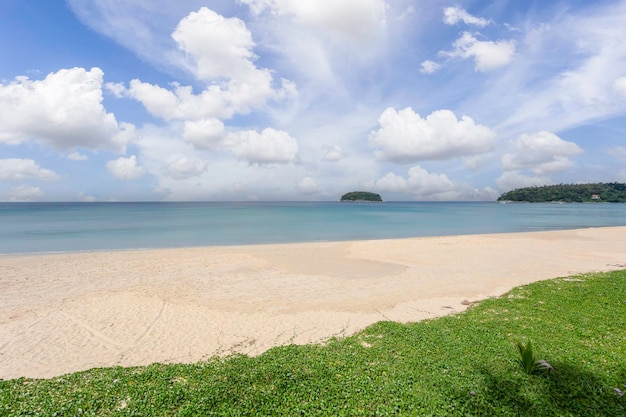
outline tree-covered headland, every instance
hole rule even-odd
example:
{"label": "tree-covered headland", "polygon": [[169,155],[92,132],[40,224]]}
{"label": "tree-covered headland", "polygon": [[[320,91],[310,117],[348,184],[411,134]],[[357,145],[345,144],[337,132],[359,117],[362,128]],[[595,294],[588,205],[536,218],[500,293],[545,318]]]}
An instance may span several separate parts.
{"label": "tree-covered headland", "polygon": [[350,192],[345,194],[341,197],[340,201],[345,202],[381,202],[383,201],[380,195],[375,193],[369,192],[359,191]]}
{"label": "tree-covered headland", "polygon": [[591,202],[595,203],[599,202],[626,203],[626,184],[620,183],[595,183],[591,184],[565,184],[519,188],[502,194],[497,201],[526,202],[553,202],[584,203]]}

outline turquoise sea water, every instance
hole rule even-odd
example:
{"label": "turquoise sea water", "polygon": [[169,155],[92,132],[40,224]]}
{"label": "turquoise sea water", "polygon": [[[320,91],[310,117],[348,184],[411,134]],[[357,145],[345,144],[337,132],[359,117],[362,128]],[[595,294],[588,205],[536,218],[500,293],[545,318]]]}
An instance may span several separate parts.
{"label": "turquoise sea water", "polygon": [[626,225],[626,204],[500,204],[493,202],[388,202],[384,203],[286,202],[238,203],[194,202],[190,203],[0,203],[0,253],[22,253],[105,250],[296,242],[354,240],[549,230]]}

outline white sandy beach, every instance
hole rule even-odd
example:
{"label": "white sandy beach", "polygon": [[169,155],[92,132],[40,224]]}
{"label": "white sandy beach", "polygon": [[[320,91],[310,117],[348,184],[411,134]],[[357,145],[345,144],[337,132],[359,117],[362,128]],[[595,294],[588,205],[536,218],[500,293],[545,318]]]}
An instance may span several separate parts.
{"label": "white sandy beach", "polygon": [[16,256],[0,255],[0,378],[49,377],[96,367],[141,365],[157,362],[195,362],[216,354],[239,352],[254,355],[280,344],[320,342],[334,336],[349,335],[381,319],[408,322],[463,311],[469,302],[503,294],[515,286],[539,280],[587,272],[626,268],[626,226],[564,231],[364,241],[133,251]]}

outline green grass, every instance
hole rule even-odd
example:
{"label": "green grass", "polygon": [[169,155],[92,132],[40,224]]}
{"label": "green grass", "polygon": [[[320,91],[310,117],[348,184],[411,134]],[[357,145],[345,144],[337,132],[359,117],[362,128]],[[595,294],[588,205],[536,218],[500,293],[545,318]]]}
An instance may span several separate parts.
{"label": "green grass", "polygon": [[[235,356],[224,359],[216,358],[194,365],[153,365],[145,367],[96,369],[46,380],[20,379],[0,382],[0,415],[5,416],[149,416],[298,416],[396,416],[626,416],[626,396],[620,397],[615,390],[626,385],[626,270],[539,282],[518,288],[500,298],[483,301],[461,314],[405,325],[389,322],[378,323],[351,337],[333,340],[325,345],[276,347],[257,357]],[[541,375],[529,375],[520,367],[516,342],[529,340],[537,357],[548,361],[557,371]]]}

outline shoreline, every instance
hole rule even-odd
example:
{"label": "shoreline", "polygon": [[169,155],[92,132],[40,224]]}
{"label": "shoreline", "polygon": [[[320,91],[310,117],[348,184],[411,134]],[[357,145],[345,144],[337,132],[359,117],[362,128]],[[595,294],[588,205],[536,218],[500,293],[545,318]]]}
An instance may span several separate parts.
{"label": "shoreline", "polygon": [[[626,224],[616,226],[591,226],[583,227],[531,230],[525,230],[505,232],[488,232],[457,234],[430,235],[403,237],[375,238],[368,238],[347,240],[343,239],[333,240],[329,239],[325,240],[315,240],[272,242],[245,243],[239,244],[217,244],[182,246],[160,247],[115,248],[107,249],[64,250],[54,251],[20,252],[0,252],[0,259],[13,257],[40,256],[74,254],[107,253],[144,252],[177,250],[187,250],[217,248],[239,248],[263,246],[290,245],[328,243],[353,243],[367,241],[397,241],[419,239],[472,236],[510,235],[527,234],[547,232],[555,232],[594,229],[619,228],[626,228]],[[585,203],[569,203],[572,204],[587,204]]]}
{"label": "shoreline", "polygon": [[252,245],[33,254],[1,254],[0,259],[0,379],[23,377],[45,378],[96,367],[145,365],[154,362],[189,363],[235,352],[256,355],[276,345],[322,342],[332,337],[352,334],[380,320],[412,322],[462,311],[475,301],[503,294],[514,287],[536,281],[575,274],[626,268],[626,226],[493,234],[445,236],[376,240],[338,241]]}

